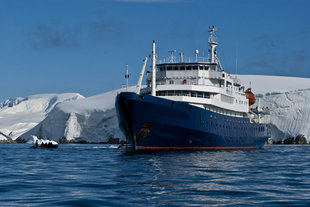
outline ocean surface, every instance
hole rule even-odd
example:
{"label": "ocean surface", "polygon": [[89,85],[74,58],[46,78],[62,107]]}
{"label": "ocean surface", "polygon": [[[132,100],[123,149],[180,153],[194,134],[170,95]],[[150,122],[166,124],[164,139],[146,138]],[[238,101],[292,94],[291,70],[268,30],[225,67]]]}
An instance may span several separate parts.
{"label": "ocean surface", "polygon": [[169,152],[135,153],[125,153],[123,149],[119,149],[114,145],[60,145],[58,149],[33,149],[27,144],[0,144],[0,206],[310,206],[310,146],[266,146],[262,149],[254,150],[179,151]]}

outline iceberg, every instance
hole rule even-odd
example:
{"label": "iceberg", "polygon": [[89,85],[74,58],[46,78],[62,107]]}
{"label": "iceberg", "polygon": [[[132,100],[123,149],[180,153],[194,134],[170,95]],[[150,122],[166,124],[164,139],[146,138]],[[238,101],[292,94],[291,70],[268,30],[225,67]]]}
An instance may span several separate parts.
{"label": "iceberg", "polygon": [[18,137],[37,125],[45,118],[58,103],[65,102],[73,100],[83,99],[84,97],[77,93],[65,93],[63,94],[42,94],[29,96],[24,98],[20,97],[10,99],[0,103],[0,133],[4,133],[0,136],[0,140],[7,140],[7,136],[14,140]]}
{"label": "iceberg", "polygon": [[[97,143],[108,142],[109,140],[117,138],[121,140],[125,138],[120,131],[118,125],[118,119],[116,115],[115,102],[115,97],[121,89],[112,91],[102,94],[90,97],[84,99],[76,100],[60,103],[55,107],[43,121],[33,128],[19,137],[17,141],[22,142],[26,142],[30,140],[32,135],[39,137],[47,137],[51,140],[54,140],[60,142],[64,142],[63,139],[70,143]],[[132,91],[135,88],[131,88]]]}

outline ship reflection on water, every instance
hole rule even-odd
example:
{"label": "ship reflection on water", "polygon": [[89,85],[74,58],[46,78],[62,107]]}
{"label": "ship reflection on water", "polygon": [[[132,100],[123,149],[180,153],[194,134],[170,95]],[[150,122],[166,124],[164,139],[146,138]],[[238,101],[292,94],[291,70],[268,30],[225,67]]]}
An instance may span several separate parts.
{"label": "ship reflection on water", "polygon": [[[135,153],[125,154],[124,159],[130,163],[135,162],[135,167],[130,169],[126,165],[126,179],[119,184],[128,185],[136,189],[128,194],[139,195],[132,198],[134,203],[142,203],[146,200],[152,204],[160,205],[185,206],[199,206],[203,205],[210,206],[225,206],[229,205],[236,206],[243,204],[257,206],[257,205],[272,206],[275,201],[280,204],[301,203],[307,202],[305,197],[300,196],[299,190],[307,187],[309,189],[310,178],[301,173],[293,175],[290,171],[301,167],[295,165],[291,166],[287,170],[287,161],[283,159],[278,160],[276,164],[271,161],[286,153],[287,147],[283,146],[266,146],[262,149],[242,150],[187,151],[166,151]],[[301,172],[306,172],[310,173],[310,170],[303,167]],[[286,184],[291,179],[291,185]],[[309,193],[303,192],[304,196]],[[120,172],[125,173],[122,169]],[[131,180],[133,177],[135,181]]]}

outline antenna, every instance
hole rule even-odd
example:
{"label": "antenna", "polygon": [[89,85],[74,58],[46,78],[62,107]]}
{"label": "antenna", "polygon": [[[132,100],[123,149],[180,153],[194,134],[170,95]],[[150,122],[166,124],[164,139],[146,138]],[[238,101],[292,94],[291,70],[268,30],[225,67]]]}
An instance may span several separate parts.
{"label": "antenna", "polygon": [[211,63],[215,63],[215,47],[216,47],[218,43],[217,42],[217,37],[215,35],[216,28],[213,26],[208,28],[210,29],[209,31],[209,35],[210,35],[208,39],[208,42],[211,48]]}
{"label": "antenna", "polygon": [[235,75],[237,75],[238,63],[238,42],[236,42],[236,51],[235,64]]}

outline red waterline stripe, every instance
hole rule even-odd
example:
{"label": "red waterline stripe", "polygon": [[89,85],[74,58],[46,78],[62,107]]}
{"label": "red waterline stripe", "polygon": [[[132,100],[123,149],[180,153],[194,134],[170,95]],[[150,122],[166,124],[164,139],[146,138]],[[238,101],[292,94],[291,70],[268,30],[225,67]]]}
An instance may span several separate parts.
{"label": "red waterline stripe", "polygon": [[253,146],[237,147],[151,147],[139,146],[138,145],[137,150],[211,150],[228,149],[254,149],[257,148]]}

